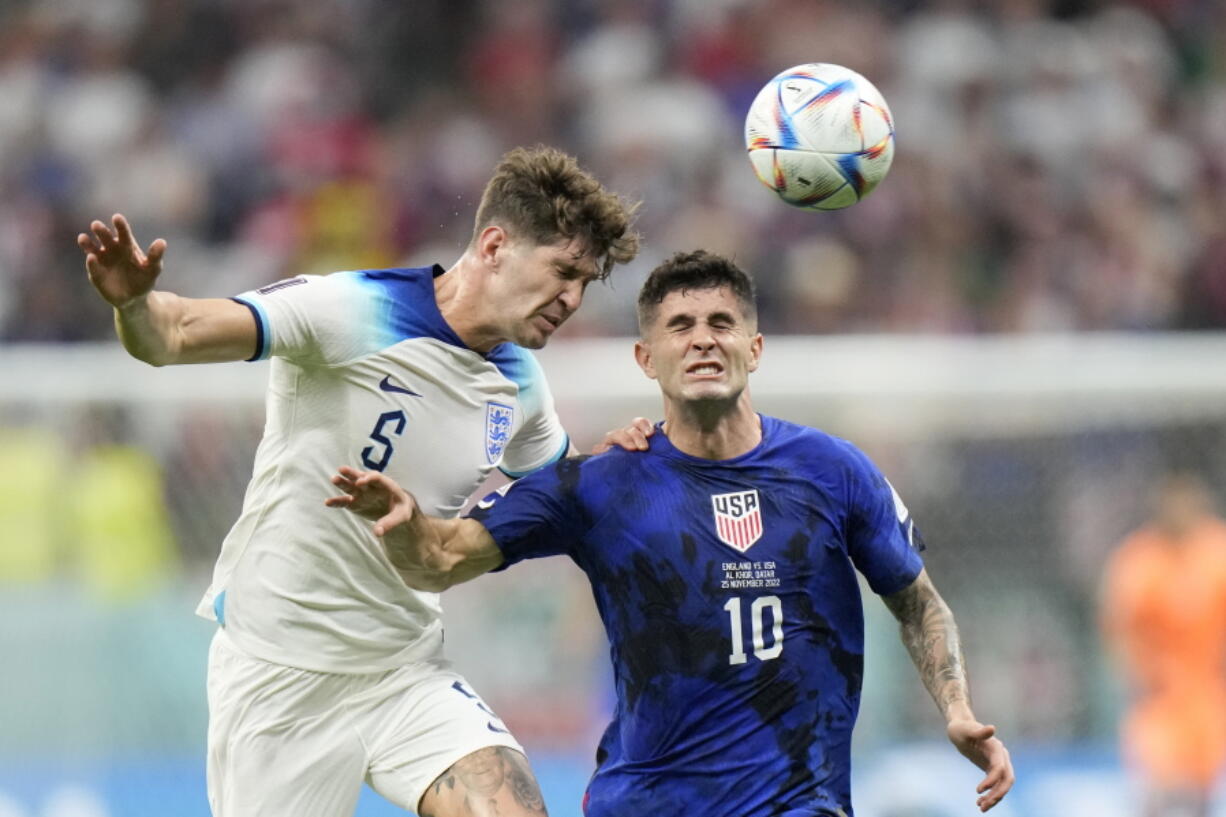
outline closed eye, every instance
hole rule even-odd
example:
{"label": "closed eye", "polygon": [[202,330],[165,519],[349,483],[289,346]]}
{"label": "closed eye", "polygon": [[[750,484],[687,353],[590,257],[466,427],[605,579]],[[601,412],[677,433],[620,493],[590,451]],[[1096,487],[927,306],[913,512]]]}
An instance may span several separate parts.
{"label": "closed eye", "polygon": [[685,315],[680,315],[672,317],[665,325],[665,329],[674,332],[684,331],[693,327],[695,322],[692,317]]}
{"label": "closed eye", "polygon": [[559,264],[555,266],[555,271],[559,278],[565,281],[581,280],[584,290],[597,276],[575,266]]}

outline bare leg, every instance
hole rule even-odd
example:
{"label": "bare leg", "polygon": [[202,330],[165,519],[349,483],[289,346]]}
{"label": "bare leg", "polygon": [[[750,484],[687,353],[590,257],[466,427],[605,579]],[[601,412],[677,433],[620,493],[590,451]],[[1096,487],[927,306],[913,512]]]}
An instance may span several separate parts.
{"label": "bare leg", "polygon": [[504,747],[487,747],[467,755],[438,777],[423,796],[418,809],[419,817],[547,817],[539,786],[523,753]]}

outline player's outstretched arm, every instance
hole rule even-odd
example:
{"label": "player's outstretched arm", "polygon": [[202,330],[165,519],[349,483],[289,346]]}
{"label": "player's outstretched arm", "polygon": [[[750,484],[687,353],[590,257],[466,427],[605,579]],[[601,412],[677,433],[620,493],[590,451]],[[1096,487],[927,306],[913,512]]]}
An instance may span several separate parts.
{"label": "player's outstretched arm", "polygon": [[442,519],[425,514],[411,495],[385,474],[342,466],[331,481],[345,493],[324,500],[328,507],[344,509],[375,522],[373,533],[381,538],[390,560],[406,584],[416,589],[437,592],[477,577],[499,566],[504,559],[494,540],[480,523],[471,519]]}
{"label": "player's outstretched arm", "polygon": [[1007,748],[995,735],[995,727],[978,722],[971,708],[970,692],[957,627],[951,611],[923,569],[913,583],[902,591],[883,597],[886,604],[900,623],[902,639],[924,683],[946,720],[948,738],[961,753],[987,774],[977,787],[977,805],[983,813],[996,805],[1012,787],[1014,774]]}
{"label": "player's outstretched arm", "polygon": [[100,221],[92,222],[88,232],[79,234],[76,242],[84,253],[87,274],[95,289],[115,310],[116,331],[125,348],[134,357],[155,366],[177,363],[218,362],[251,358],[255,350],[257,335],[254,317],[244,305],[225,299],[188,299],[166,292],[154,291],[153,286],[161,271],[167,244],[163,239],[154,240],[146,252],[142,250],[125,218],[115,213],[110,227]]}

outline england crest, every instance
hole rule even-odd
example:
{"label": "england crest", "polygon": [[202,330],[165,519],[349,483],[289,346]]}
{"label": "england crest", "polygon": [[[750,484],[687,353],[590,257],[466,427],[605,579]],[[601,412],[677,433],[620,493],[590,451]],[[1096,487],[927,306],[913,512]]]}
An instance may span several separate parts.
{"label": "england crest", "polygon": [[763,532],[763,527],[759,497],[756,489],[713,495],[712,500],[716,532],[719,540],[743,553],[760,538]]}
{"label": "england crest", "polygon": [[513,407],[491,401],[487,405],[485,447],[487,457],[489,464],[496,464],[500,459],[511,434],[513,417]]}

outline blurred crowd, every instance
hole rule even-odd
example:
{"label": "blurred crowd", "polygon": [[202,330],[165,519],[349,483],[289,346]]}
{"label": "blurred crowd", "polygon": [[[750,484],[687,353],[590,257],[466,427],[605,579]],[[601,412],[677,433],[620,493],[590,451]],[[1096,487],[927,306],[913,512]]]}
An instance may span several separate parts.
{"label": "blurred crowd", "polygon": [[[758,277],[766,333],[915,332],[956,334],[1226,328],[1226,5],[1212,0],[929,0],[0,0],[0,343],[111,339],[111,315],[86,282],[74,237],[93,219],[125,212],[142,242],[169,240],[165,288],[191,296],[227,296],[296,273],[455,261],[468,238],[480,189],[501,154],[513,145],[546,142],[568,149],[613,188],[641,202],[642,257],[599,288],[560,334],[614,336],[634,333],[633,296],[650,267],[674,250],[701,247],[732,255]],[[1098,640],[1094,597],[1107,551],[1136,517],[1136,501],[1164,458],[1154,428],[913,445],[911,493],[934,543],[928,560],[964,619],[981,699],[1011,733],[1028,740],[1102,737],[1116,716]],[[238,508],[263,417],[258,404],[173,410],[151,400],[130,416],[110,405],[55,419],[36,393],[29,408],[0,407],[0,514],[10,536],[0,551],[0,583],[11,606],[22,584],[50,587],[69,569],[100,598],[129,603],[171,586],[165,621],[180,621]],[[844,212],[812,213],[790,209],[758,183],[744,154],[742,119],[758,88],[781,69],[811,60],[846,64],[872,79],[890,102],[898,129],[894,169],[873,196]],[[449,629],[449,647],[479,683],[484,671],[528,736],[591,729],[591,675],[603,670],[603,640],[577,608],[587,586],[555,565],[494,596],[461,589],[448,614],[481,636],[468,646]],[[933,710],[900,652],[871,677],[905,703],[863,718],[867,734],[924,733]],[[1214,488],[1226,485],[1226,420],[1217,420],[1172,447],[1201,455]],[[66,602],[54,595],[45,616],[8,614],[7,620],[56,626]],[[62,705],[30,659],[27,689]],[[84,606],[63,632],[82,632],[97,610]],[[19,737],[37,741],[42,715],[32,714]],[[30,656],[58,637],[30,634]],[[893,620],[871,621],[893,645]],[[173,586],[186,567],[191,588]]]}
{"label": "blurred crowd", "polygon": [[[75,341],[108,337],[111,318],[85,282],[74,236],[93,219],[124,211],[144,243],[160,235],[170,241],[166,287],[185,294],[224,296],[297,272],[454,261],[467,238],[481,185],[504,149],[544,141],[570,150],[614,188],[640,201],[647,252],[577,317],[568,334],[620,335],[633,332],[633,293],[650,266],[673,250],[698,246],[733,254],[761,281],[764,329],[773,333],[894,332],[964,333],[1205,328],[1226,324],[1226,9],[1210,0],[1138,0],[1129,3],[999,0],[268,0],[11,0],[0,4],[0,340]],[[742,119],[757,88],[781,69],[810,60],[844,63],[872,79],[893,106],[899,148],[891,175],[870,198],[844,212],[815,214],[787,208],[757,182],[743,153]]]}

